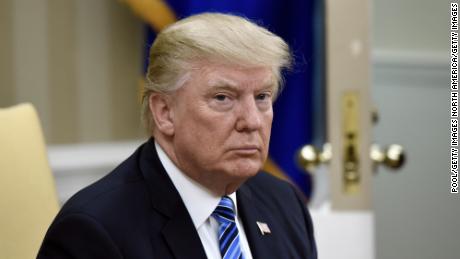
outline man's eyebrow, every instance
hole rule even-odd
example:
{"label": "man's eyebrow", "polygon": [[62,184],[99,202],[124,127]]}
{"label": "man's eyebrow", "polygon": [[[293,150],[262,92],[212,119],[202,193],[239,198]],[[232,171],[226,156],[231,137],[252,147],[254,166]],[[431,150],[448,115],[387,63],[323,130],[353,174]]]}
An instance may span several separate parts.
{"label": "man's eyebrow", "polygon": [[208,85],[213,88],[223,88],[236,89],[237,87],[237,83],[231,80],[223,78],[218,78],[216,79],[212,79],[208,81]]}
{"label": "man's eyebrow", "polygon": [[[225,79],[219,79],[215,80],[213,79],[208,81],[208,85],[213,89],[232,90],[236,90],[238,89],[238,85],[234,81]],[[261,90],[265,90],[269,89],[272,90],[276,88],[276,83],[271,80],[267,80],[264,85],[259,89]]]}
{"label": "man's eyebrow", "polygon": [[232,85],[220,84],[219,85],[215,85],[211,86],[211,88],[214,92],[214,90],[221,91],[225,91],[236,92],[238,91],[238,87]]}

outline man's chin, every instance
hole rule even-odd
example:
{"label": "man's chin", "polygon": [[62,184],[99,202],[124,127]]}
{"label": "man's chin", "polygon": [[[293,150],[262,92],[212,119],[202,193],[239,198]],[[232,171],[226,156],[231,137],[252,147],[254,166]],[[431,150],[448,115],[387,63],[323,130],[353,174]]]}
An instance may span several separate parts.
{"label": "man's chin", "polygon": [[226,195],[230,194],[234,192],[243,184],[252,177],[256,175],[259,171],[257,170],[253,171],[243,172],[239,172],[238,174],[233,174],[232,177],[231,181],[228,182],[230,183],[226,185],[225,192]]}
{"label": "man's chin", "polygon": [[259,163],[244,163],[246,164],[238,165],[233,173],[235,176],[243,178],[249,178],[254,176],[262,169],[262,165]]}

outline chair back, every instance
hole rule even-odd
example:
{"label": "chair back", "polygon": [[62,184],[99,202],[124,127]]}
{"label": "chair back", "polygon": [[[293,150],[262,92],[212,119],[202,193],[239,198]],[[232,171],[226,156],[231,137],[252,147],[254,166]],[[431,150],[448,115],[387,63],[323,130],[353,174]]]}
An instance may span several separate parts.
{"label": "chair back", "polygon": [[59,209],[54,180],[49,166],[45,143],[37,113],[31,104],[26,103],[7,108],[0,109],[0,258],[4,259],[35,258],[46,231],[49,225]]}

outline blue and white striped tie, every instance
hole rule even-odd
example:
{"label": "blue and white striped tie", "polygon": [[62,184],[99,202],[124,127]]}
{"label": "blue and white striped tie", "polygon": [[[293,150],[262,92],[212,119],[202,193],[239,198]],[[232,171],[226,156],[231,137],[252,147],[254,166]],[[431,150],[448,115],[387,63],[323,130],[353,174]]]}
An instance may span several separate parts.
{"label": "blue and white striped tie", "polygon": [[220,251],[223,259],[240,259],[244,258],[242,254],[239,235],[237,227],[235,220],[235,213],[234,204],[231,198],[227,196],[223,196],[216,209],[211,215],[218,221],[219,225],[218,235]]}

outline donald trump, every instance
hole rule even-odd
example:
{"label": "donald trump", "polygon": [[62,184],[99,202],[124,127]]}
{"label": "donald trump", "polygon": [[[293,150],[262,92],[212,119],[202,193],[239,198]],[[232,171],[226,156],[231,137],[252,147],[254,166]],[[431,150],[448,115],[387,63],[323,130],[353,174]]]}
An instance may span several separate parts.
{"label": "donald trump", "polygon": [[160,33],[151,47],[143,101],[142,117],[150,138],[131,156],[105,177],[79,192],[66,203],[50,226],[37,258],[162,258],[262,258],[304,258],[313,259],[317,257],[311,218],[300,196],[292,186],[261,171],[267,157],[273,116],[272,105],[278,94],[282,83],[282,70],[290,66],[291,56],[287,44],[278,36],[244,18],[228,14],[207,13],[189,17],[173,24]]}

